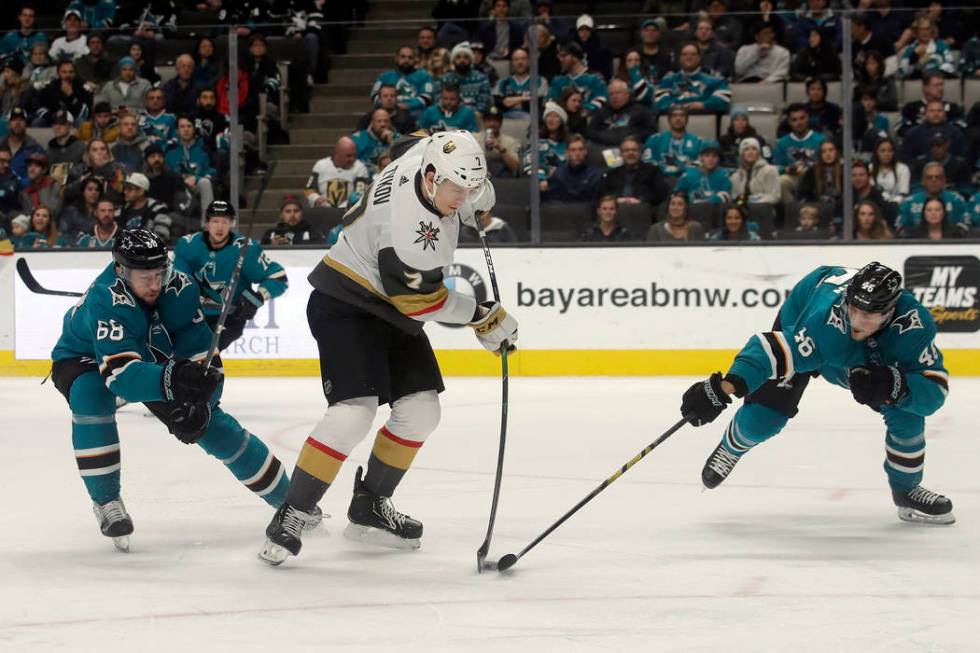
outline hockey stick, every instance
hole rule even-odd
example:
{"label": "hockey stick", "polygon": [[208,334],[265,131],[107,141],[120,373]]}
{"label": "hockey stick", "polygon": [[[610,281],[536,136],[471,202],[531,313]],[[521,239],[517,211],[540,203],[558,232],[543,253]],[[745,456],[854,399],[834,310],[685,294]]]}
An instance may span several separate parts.
{"label": "hockey stick", "polygon": [[203,365],[206,370],[210,366],[212,361],[217,352],[221,335],[225,328],[225,323],[231,309],[231,300],[238,285],[249,242],[247,235],[244,240],[232,274],[222,293],[222,308],[215,326],[214,331],[208,353]]}
{"label": "hockey stick", "polygon": [[688,416],[684,416],[657,439],[641,451],[612,475],[604,481],[588,495],[567,512],[547,529],[518,553],[503,555],[496,564],[496,568],[502,572],[512,567],[521,558],[584,506],[615,481],[659,445],[688,422]]}
{"label": "hockey stick", "polygon": [[[478,574],[485,570],[493,570],[497,568],[496,563],[486,561],[493,532],[501,485],[505,451],[508,410],[509,381],[508,356],[509,343],[504,342],[500,350],[502,390],[500,433],[497,463],[489,522],[485,538],[477,552],[477,562]],[[500,303],[500,296],[494,267],[484,230],[478,216],[476,224],[486,261],[491,282],[492,291],[496,302]]]}
{"label": "hockey stick", "polygon": [[35,278],[25,258],[18,258],[15,265],[19,276],[30,291],[37,294],[78,298],[83,296],[83,293],[71,291],[67,291],[51,290],[43,287]]}

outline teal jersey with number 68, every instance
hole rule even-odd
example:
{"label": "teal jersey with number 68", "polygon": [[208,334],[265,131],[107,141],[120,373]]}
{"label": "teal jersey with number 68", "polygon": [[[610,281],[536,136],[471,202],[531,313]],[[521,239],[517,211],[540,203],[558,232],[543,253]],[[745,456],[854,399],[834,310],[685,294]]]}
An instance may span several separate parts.
{"label": "teal jersey with number 68", "polygon": [[109,391],[128,401],[160,401],[164,399],[161,388],[162,362],[174,356],[196,359],[204,358],[209,348],[212,334],[201,310],[199,289],[192,279],[182,272],[174,271],[154,305],[148,306],[139,300],[116,273],[114,264],[110,264],[95,280],[75,306],[66,313],[63,320],[63,332],[52,352],[52,359],[87,358],[97,364]]}
{"label": "teal jersey with number 68", "polygon": [[847,388],[849,369],[863,365],[896,366],[905,376],[910,392],[897,406],[915,414],[930,415],[944,404],[948,386],[948,374],[943,366],[943,355],[935,344],[936,328],[931,315],[906,289],[902,291],[895,309],[883,328],[861,343],[852,338],[845,300],[846,287],[858,270],[822,265],[798,282],[780,309],[778,322],[774,330],[753,335],[737,355],[728,373],[744,380],[750,393],[769,380],[790,378],[795,374],[818,373],[830,382]]}

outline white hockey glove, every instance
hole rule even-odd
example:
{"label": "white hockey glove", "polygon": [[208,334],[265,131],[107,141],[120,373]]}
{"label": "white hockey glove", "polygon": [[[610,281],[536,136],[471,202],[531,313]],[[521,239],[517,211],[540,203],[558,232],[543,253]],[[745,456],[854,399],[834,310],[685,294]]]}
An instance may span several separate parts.
{"label": "white hockey glove", "polygon": [[484,348],[491,352],[499,355],[501,348],[506,344],[508,351],[512,351],[518,336],[518,324],[515,318],[506,312],[498,302],[488,301],[477,306],[478,319],[468,324],[474,328],[477,339]]}
{"label": "white hockey glove", "polygon": [[479,230],[479,225],[477,219],[478,215],[492,210],[496,200],[494,187],[489,180],[484,180],[482,188],[474,198],[464,203],[459,209],[459,215],[461,223],[472,227]]}

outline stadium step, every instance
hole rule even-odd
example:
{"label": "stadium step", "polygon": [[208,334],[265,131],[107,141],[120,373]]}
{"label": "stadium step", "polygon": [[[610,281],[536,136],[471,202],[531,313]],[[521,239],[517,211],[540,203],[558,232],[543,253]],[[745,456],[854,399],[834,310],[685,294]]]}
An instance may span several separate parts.
{"label": "stadium step", "polygon": [[[335,84],[345,86],[362,85],[369,81],[372,85],[377,78],[386,68],[380,67],[379,68],[363,69],[331,70],[330,75],[330,84],[324,86],[324,94],[328,94],[330,90]],[[392,68],[389,64],[388,69]]]}
{"label": "stadium step", "polygon": [[336,113],[363,112],[370,108],[370,86],[366,91],[360,95],[347,97],[325,96],[318,97],[314,96],[310,102],[310,111],[312,114],[323,113]]}
{"label": "stadium step", "polygon": [[[276,195],[281,195],[285,190],[301,196],[308,179],[308,175],[290,175],[282,174],[277,166],[274,176],[270,179],[265,193],[272,193]],[[258,191],[261,186],[262,180],[262,176],[250,176],[245,178],[244,190],[248,192]],[[307,169],[307,174],[312,170],[312,164]]]}
{"label": "stadium step", "polygon": [[302,177],[305,185],[305,180],[311,172],[313,166],[318,159],[308,159],[298,158],[296,159],[289,159],[277,160],[275,164],[274,176],[298,177]]}
{"label": "stadium step", "polygon": [[281,160],[295,160],[302,159],[310,161],[311,168],[313,162],[330,155],[333,151],[333,143],[328,144],[308,145],[290,144],[292,145],[273,145],[269,147],[269,152],[275,157]]}
{"label": "stadium step", "polygon": [[[295,114],[290,117],[289,129],[308,129],[315,128],[338,129],[345,129],[350,132],[354,131],[358,120],[360,119],[364,112],[346,112],[342,113],[321,113]],[[364,108],[366,112],[370,105],[366,99]]]}
{"label": "stadium step", "polygon": [[361,98],[366,105],[369,102],[370,92],[375,80],[373,77],[369,78],[363,74],[361,80],[348,83],[335,83],[331,80],[330,84],[319,84],[314,86],[313,95],[313,99],[324,98]]}
{"label": "stadium step", "polygon": [[352,130],[348,128],[291,128],[290,133],[291,143],[302,145],[316,145],[314,144],[333,145],[342,136],[350,134]]}
{"label": "stadium step", "polygon": [[363,70],[367,69],[381,71],[393,67],[393,61],[394,53],[385,53],[381,54],[351,54],[335,56],[331,60],[331,70],[334,74],[339,71],[344,70]]}

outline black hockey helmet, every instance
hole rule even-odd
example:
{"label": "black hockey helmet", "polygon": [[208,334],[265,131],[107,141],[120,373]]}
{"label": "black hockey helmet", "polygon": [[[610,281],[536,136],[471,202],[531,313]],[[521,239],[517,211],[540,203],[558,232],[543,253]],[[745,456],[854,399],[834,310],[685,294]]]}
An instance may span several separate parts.
{"label": "black hockey helmet", "polygon": [[877,262],[871,262],[856,273],[847,287],[845,298],[848,304],[864,311],[876,313],[886,313],[892,310],[896,305],[902,289],[902,278],[899,272]]}
{"label": "black hockey helmet", "polygon": [[133,269],[155,269],[168,267],[170,263],[167,252],[167,246],[163,239],[155,233],[145,229],[125,229],[116,237],[112,248],[113,259],[116,263],[124,268]]}
{"label": "black hockey helmet", "polygon": [[212,217],[225,217],[229,219],[233,222],[237,219],[236,213],[234,208],[229,202],[222,200],[214,200],[208,205],[205,216],[205,222]]}

